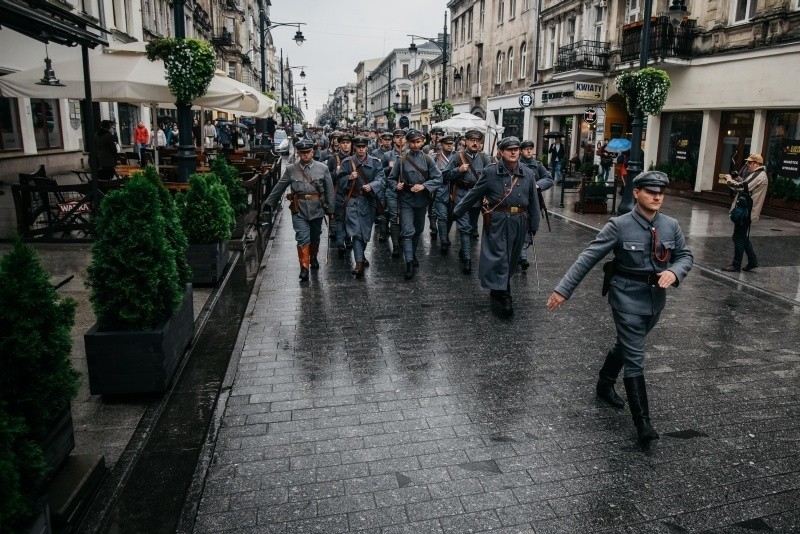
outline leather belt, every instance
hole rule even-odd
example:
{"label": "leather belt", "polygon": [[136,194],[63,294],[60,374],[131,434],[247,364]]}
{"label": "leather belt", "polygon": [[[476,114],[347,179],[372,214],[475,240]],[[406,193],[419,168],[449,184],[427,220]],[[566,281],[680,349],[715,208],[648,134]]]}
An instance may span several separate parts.
{"label": "leather belt", "polygon": [[462,189],[470,189],[474,187],[475,183],[462,180],[460,180],[456,182],[458,187]]}
{"label": "leather belt", "polygon": [[494,208],[495,211],[505,212],[513,214],[523,213],[527,213],[527,206],[509,206],[501,205]]}
{"label": "leather belt", "polygon": [[295,193],[295,197],[299,200],[304,200],[319,199],[321,195],[317,194],[299,194]]}
{"label": "leather belt", "polygon": [[614,273],[615,274],[627,279],[637,281],[655,287],[658,283],[658,277],[656,272],[644,273],[639,274],[629,273],[616,269]]}

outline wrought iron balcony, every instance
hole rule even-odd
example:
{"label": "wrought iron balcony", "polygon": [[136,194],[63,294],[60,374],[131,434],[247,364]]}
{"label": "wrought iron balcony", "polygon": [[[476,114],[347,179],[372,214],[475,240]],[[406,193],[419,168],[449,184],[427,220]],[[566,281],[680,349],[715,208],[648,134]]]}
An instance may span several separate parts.
{"label": "wrought iron balcony", "polygon": [[[675,28],[670,22],[668,17],[654,17],[650,30],[649,58],[672,58],[689,59],[693,58],[692,45],[696,27],[696,20],[684,20],[679,27]],[[635,23],[623,27],[621,53],[621,62],[637,61],[640,57],[642,35],[642,23]]]}
{"label": "wrought iron balcony", "polygon": [[429,108],[429,100],[426,98],[425,98],[421,100],[420,108],[424,110],[430,109]]}
{"label": "wrought iron balcony", "polygon": [[219,34],[212,37],[212,44],[215,46],[224,47],[233,46],[233,34],[226,29],[223,29]]}
{"label": "wrought iron balcony", "polygon": [[410,113],[411,111],[411,104],[407,102],[403,102],[401,103],[395,103],[393,106],[394,110],[398,113]]}
{"label": "wrought iron balcony", "polygon": [[604,71],[608,70],[608,60],[610,47],[609,43],[598,41],[582,40],[559,48],[557,62],[555,66],[555,73],[579,70],[589,70]]}

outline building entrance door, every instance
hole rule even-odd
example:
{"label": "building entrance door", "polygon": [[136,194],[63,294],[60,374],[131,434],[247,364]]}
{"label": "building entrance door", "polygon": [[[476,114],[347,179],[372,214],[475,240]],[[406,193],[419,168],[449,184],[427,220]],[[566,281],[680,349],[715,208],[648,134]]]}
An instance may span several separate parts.
{"label": "building entrance door", "polygon": [[[734,111],[736,112],[723,112],[721,122],[715,176],[724,173],[729,173],[734,170],[740,171],[751,150],[751,140],[754,118],[754,112]],[[721,184],[715,178],[713,188],[715,190],[727,192],[728,188],[725,184]]]}

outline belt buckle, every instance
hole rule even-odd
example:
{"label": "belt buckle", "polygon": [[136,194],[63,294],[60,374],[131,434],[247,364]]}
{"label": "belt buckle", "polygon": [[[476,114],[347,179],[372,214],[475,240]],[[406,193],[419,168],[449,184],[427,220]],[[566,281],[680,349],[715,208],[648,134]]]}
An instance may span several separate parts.
{"label": "belt buckle", "polygon": [[521,210],[519,207],[513,206],[510,209],[510,213],[515,214],[521,211]]}

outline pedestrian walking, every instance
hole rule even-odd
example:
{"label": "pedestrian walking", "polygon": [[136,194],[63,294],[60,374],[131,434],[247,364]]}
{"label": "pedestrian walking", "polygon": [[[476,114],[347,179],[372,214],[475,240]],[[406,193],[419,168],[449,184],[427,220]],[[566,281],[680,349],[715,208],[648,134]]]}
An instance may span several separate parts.
{"label": "pedestrian walking", "polygon": [[421,149],[424,142],[424,136],[419,130],[411,129],[405,136],[409,151],[396,161],[387,180],[390,188],[397,190],[397,200],[400,229],[400,240],[406,267],[404,276],[408,281],[413,277],[418,266],[417,252],[420,236],[424,231],[425,219],[430,193],[442,184],[441,173],[430,156],[423,153]]}
{"label": "pedestrian walking", "polygon": [[500,303],[504,315],[511,316],[513,312],[510,279],[518,262],[519,255],[528,232],[533,235],[538,231],[540,215],[534,172],[519,162],[520,142],[517,137],[511,136],[503,139],[498,144],[500,157],[499,161],[484,168],[477,183],[471,188],[454,209],[454,216],[458,218],[468,212],[476,202],[482,202],[484,219],[479,266],[479,276],[482,287],[490,290],[490,297]]}
{"label": "pedestrian walking", "polygon": [[[466,144],[466,149],[458,151],[451,159],[448,165],[443,172],[443,180],[447,183],[453,203],[458,204],[464,199],[479,180],[484,169],[492,163],[489,156],[482,152],[484,133],[476,128],[465,132]],[[481,207],[482,197],[476,197],[471,205],[460,215],[453,214],[460,240],[461,247],[459,253],[462,274],[470,274],[472,270],[472,262],[471,257],[473,232],[477,231]]]}
{"label": "pedestrian walking", "polygon": [[[540,204],[540,210],[546,210],[543,197],[541,193],[552,187],[554,183],[550,174],[546,167],[534,157],[535,143],[531,140],[523,140],[520,145],[520,162],[524,165],[528,167],[536,173],[537,194]],[[522,270],[527,270],[530,265],[527,254],[527,248],[532,245],[532,240],[529,233],[520,254],[519,261],[519,265]]]}
{"label": "pedestrian walking", "polygon": [[[733,188],[736,192],[731,208],[732,213],[740,196],[749,195],[751,205],[749,215],[734,221],[734,228],[732,239],[734,246],[734,254],[732,263],[722,268],[723,271],[729,272],[750,271],[760,266],[749,236],[752,223],[758,220],[765,200],[768,184],[768,178],[763,162],[763,157],[759,154],[751,154],[746,160],[745,171],[740,180],[736,180],[732,174],[725,174],[726,183]],[[745,254],[748,260],[746,265],[742,268],[742,261]]]}
{"label": "pedestrian walking", "polygon": [[[434,208],[436,215],[436,223],[438,227],[438,235],[441,254],[446,255],[451,245],[449,237],[450,230],[452,223],[452,211],[455,199],[454,193],[451,199],[451,188],[449,184],[445,182],[445,178],[443,173],[443,183],[437,189],[433,197]],[[443,171],[449,166],[454,155],[455,139],[453,135],[445,134],[439,140],[439,149],[433,156],[437,168]]]}
{"label": "pedestrian walking", "polygon": [[[392,250],[391,254],[392,258],[399,258],[401,250],[400,247],[400,225],[398,218],[397,190],[393,187],[389,187],[387,182],[385,189],[385,210],[386,226],[385,233],[389,233],[392,246]],[[393,147],[389,152],[385,153],[382,162],[387,180],[397,161],[406,153],[405,140],[406,131],[400,129],[395,129],[392,134]]]}
{"label": "pedestrian walking", "polygon": [[208,120],[203,127],[203,144],[205,149],[211,149],[215,147],[215,143],[217,138],[217,130],[212,121]]}
{"label": "pedestrian walking", "polygon": [[693,265],[693,257],[686,245],[684,236],[677,221],[661,212],[665,189],[669,182],[667,175],[656,170],[639,174],[633,181],[633,194],[637,204],[631,212],[611,219],[571,266],[547,301],[547,308],[552,311],[561,307],[592,268],[610,252],[614,252],[614,258],[604,266],[605,277],[603,295],[607,292],[617,333],[616,342],[608,353],[599,374],[596,390],[598,397],[615,407],[623,408],[624,402],[615,391],[614,385],[619,372],[624,368],[624,383],[629,406],[639,441],[645,444],[660,437],[651,425],[648,397],[644,373],[645,357],[645,337],[656,324],[665,305],[667,288],[676,287],[683,281]]}
{"label": "pedestrian walking", "polygon": [[279,205],[283,193],[287,188],[292,187],[287,197],[290,202],[290,208],[300,264],[300,281],[307,281],[309,277],[309,269],[319,269],[318,254],[324,216],[332,214],[334,201],[334,188],[328,168],[323,164],[313,160],[313,141],[302,139],[295,146],[299,161],[287,167],[284,173],[274,187],[266,201],[267,205],[274,209]]}
{"label": "pedestrian walking", "polygon": [[134,130],[134,141],[135,147],[140,164],[141,166],[143,159],[143,152],[147,147],[150,141],[150,137],[149,130],[142,121],[139,121],[136,128]]}
{"label": "pedestrian walking", "polygon": [[381,193],[385,179],[381,162],[376,158],[368,154],[369,138],[360,136],[353,139],[354,154],[343,160],[341,166],[342,172],[336,190],[343,193],[343,219],[342,223],[345,227],[347,235],[351,236],[355,266],[352,272],[357,277],[362,277],[364,273],[364,268],[370,266],[365,256],[365,249],[370,240],[377,209],[380,202],[377,195]]}
{"label": "pedestrian walking", "polygon": [[557,184],[561,183],[563,179],[562,170],[564,160],[566,156],[565,150],[560,138],[556,138],[548,151],[549,157],[549,161],[552,171],[553,176]]}
{"label": "pedestrian walking", "polygon": [[113,122],[109,120],[102,120],[94,138],[95,152],[99,179],[108,180],[113,179],[115,175],[117,149],[116,138],[113,129]]}

